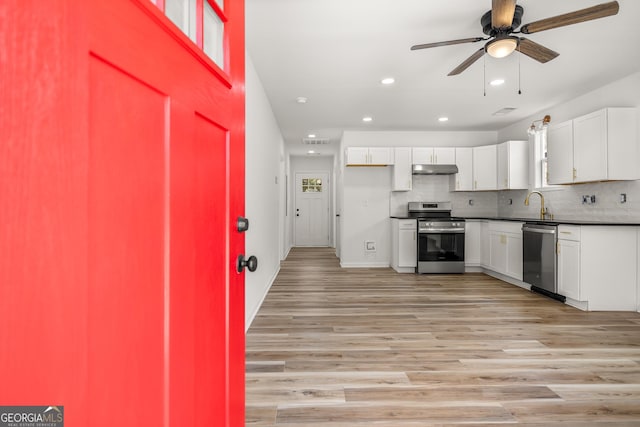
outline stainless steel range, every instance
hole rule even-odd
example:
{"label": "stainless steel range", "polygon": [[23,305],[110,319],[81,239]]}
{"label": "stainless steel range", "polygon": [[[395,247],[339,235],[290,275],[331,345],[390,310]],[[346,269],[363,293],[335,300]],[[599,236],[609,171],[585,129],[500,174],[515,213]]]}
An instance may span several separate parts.
{"label": "stainless steel range", "polygon": [[465,268],[464,261],[465,219],[451,217],[451,202],[409,202],[408,209],[409,216],[417,219],[418,226],[417,273],[464,273]]}

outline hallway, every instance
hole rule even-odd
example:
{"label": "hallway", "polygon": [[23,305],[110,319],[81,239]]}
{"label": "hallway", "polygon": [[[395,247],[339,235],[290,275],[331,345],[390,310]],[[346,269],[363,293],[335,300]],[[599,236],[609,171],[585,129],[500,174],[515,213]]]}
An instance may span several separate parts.
{"label": "hallway", "polygon": [[246,336],[246,426],[328,427],[365,426],[421,426],[517,424],[531,426],[594,426],[640,426],[640,313],[583,312],[482,274],[450,275],[397,274],[392,269],[341,269],[332,248],[293,248]]}

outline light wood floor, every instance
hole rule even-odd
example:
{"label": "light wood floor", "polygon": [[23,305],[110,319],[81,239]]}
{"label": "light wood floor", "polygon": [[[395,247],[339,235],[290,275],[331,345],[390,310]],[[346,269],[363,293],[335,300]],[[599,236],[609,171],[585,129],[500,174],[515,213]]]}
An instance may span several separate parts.
{"label": "light wood floor", "polygon": [[248,426],[327,427],[396,426],[505,425],[583,427],[590,426],[640,426],[640,314],[625,312],[583,312],[482,274],[452,275],[428,275],[398,274],[390,269],[341,269],[332,249],[292,249],[246,337],[246,401]]}

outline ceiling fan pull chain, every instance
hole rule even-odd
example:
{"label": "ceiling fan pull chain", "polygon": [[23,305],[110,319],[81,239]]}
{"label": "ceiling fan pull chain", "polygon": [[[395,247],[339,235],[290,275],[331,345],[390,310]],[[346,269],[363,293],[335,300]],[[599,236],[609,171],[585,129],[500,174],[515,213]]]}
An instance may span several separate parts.
{"label": "ceiling fan pull chain", "polygon": [[518,94],[520,95],[522,94],[521,87],[521,61],[522,53],[521,55],[519,44],[517,49],[519,53],[518,58]]}
{"label": "ceiling fan pull chain", "polygon": [[483,87],[484,95],[486,98],[486,55],[483,55]]}

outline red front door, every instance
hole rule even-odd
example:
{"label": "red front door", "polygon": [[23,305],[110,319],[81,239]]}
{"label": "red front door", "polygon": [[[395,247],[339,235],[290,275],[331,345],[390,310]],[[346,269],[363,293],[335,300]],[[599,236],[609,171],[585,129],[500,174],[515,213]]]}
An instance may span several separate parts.
{"label": "red front door", "polygon": [[[225,0],[222,10],[213,0],[197,0],[195,44],[164,16],[164,1],[157,6],[146,0],[24,2],[9,0],[0,4],[0,63],[2,67],[0,106],[0,395],[0,405],[64,405],[65,426],[242,426],[244,422],[244,279],[235,269],[236,256],[244,251],[244,239],[234,226],[244,209],[244,15],[243,0]],[[204,6],[217,13],[224,25],[223,64],[217,65],[200,51],[208,28],[201,22]]]}

